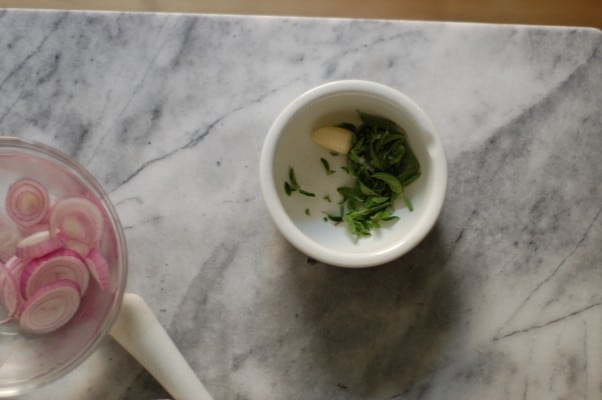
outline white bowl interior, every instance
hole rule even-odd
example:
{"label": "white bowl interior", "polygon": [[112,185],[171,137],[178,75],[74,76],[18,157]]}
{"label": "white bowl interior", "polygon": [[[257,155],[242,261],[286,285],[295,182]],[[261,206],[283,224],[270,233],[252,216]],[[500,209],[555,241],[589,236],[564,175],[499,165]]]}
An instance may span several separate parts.
{"label": "white bowl interior", "polygon": [[[412,248],[429,232],[440,211],[446,184],[446,167],[443,149],[428,118],[414,103],[402,94],[381,85],[352,80],[351,87],[340,90],[326,90],[320,89],[307,93],[285,109],[275,122],[267,138],[262,158],[266,158],[264,167],[271,170],[271,182],[264,182],[264,196],[276,223],[291,243],[310,256],[330,264],[353,267],[375,265],[391,260]],[[359,124],[360,120],[356,110],[388,118],[404,128],[407,133],[409,142],[421,164],[421,177],[407,188],[407,193],[414,207],[413,213],[406,209],[401,200],[397,201],[395,214],[401,219],[374,232],[371,237],[356,239],[350,234],[344,223],[336,224],[324,221],[325,213],[339,214],[339,202],[341,198],[336,189],[343,185],[351,185],[353,179],[340,168],[345,164],[345,156],[332,154],[312,141],[311,134],[317,128],[348,122]],[[300,188],[316,194],[315,198],[305,196],[295,192],[289,196],[284,189],[284,184],[289,178],[289,167],[294,169]],[[325,158],[336,172],[328,176],[319,158]],[[333,202],[324,199],[327,194]]]}

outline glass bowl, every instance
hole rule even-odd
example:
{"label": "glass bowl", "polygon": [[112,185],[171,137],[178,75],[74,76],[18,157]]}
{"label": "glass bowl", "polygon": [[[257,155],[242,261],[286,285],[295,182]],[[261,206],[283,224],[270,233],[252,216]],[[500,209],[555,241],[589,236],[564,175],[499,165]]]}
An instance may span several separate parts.
{"label": "glass bowl", "polygon": [[[88,289],[81,300],[81,304],[76,314],[68,323],[52,333],[41,335],[33,335],[22,332],[17,322],[0,325],[0,397],[17,396],[62,377],[83,362],[95,349],[110,329],[119,311],[127,279],[127,251],[123,231],[116,212],[107,195],[95,178],[82,166],[64,154],[46,145],[10,137],[0,137],[0,214],[5,215],[5,199],[9,185],[18,179],[25,177],[34,179],[46,186],[52,199],[70,196],[84,196],[96,203],[103,215],[104,227],[99,247],[109,264],[109,289],[102,292],[91,277]],[[6,310],[0,304],[0,320],[8,316]]]}

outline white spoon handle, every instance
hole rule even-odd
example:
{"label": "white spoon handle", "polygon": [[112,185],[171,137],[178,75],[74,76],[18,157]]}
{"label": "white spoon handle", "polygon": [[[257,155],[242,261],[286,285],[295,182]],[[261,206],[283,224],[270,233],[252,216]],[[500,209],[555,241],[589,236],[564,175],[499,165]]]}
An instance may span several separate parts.
{"label": "white spoon handle", "polygon": [[175,400],[214,400],[200,381],[148,306],[140,296],[132,293],[126,293],[117,319],[110,332],[113,338],[118,342],[151,374],[156,378]]}

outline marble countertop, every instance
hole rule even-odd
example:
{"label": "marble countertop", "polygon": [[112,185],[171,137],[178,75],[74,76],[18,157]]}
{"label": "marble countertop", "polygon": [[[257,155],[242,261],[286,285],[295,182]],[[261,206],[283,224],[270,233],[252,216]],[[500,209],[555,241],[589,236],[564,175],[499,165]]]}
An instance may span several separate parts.
{"label": "marble countertop", "polygon": [[[130,262],[128,289],[144,297],[215,399],[346,399],[600,399],[602,395],[602,167],[602,34],[593,29],[386,21],[156,14],[96,13],[0,10],[0,132],[48,143],[77,158],[108,190],[125,228]],[[410,254],[382,267],[352,271],[319,264],[292,248],[277,231],[263,203],[258,187],[258,158],[265,133],[280,110],[296,96],[316,85],[347,77],[382,82],[408,94],[430,114],[444,144],[449,162],[449,186],[443,212],[431,234]],[[168,395],[117,343],[108,337],[94,354],[74,372],[23,399],[158,399]]]}

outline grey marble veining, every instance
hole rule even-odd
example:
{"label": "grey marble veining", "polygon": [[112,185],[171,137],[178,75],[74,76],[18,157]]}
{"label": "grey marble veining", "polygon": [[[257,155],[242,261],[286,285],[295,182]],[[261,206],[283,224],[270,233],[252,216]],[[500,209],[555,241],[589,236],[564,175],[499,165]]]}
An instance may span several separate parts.
{"label": "grey marble veining", "polygon": [[[42,141],[68,152],[88,168],[108,190],[125,227],[131,263],[128,288],[144,297],[216,399],[500,399],[602,399],[602,228],[600,183],[602,179],[602,34],[590,29],[409,22],[154,14],[84,13],[0,10],[0,132]],[[383,82],[410,95],[431,115],[443,141],[449,161],[449,189],[443,213],[427,239],[407,256],[376,269],[348,270],[317,264],[295,250],[281,237],[270,220],[258,191],[258,158],[264,135],[278,112],[297,95],[319,83],[347,77]],[[74,372],[25,399],[133,399],[166,397],[165,391],[108,337],[98,351]]]}

